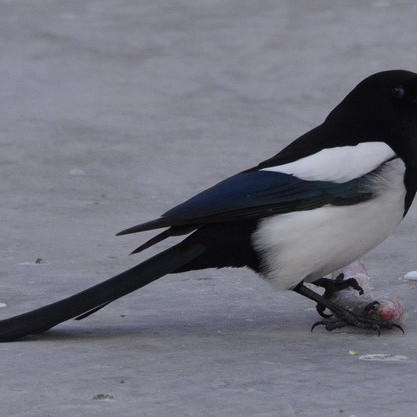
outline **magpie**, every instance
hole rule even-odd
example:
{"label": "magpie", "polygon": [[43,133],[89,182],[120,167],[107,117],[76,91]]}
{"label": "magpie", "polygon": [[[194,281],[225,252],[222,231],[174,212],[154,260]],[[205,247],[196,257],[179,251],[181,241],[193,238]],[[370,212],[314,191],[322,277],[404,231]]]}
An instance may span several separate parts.
{"label": "magpie", "polygon": [[[330,113],[323,123],[301,136],[274,156],[254,167],[230,177],[166,212],[161,217],[122,231],[120,235],[156,229],[164,230],[136,249],[134,254],[172,236],[185,236],[182,241],[122,273],[82,292],[24,314],[0,321],[0,341],[5,342],[44,331],[70,318],[84,318],[111,302],[168,274],[208,268],[247,267],[256,272],[278,290],[292,290],[318,303],[321,309],[326,307],[345,324],[376,329],[391,328],[396,324],[369,318],[366,313],[359,315],[339,306],[304,283],[322,284],[325,276],[356,260],[387,238],[408,212],[417,189],[417,74],[403,70],[392,70],[373,74],[358,84]],[[320,322],[332,331],[332,325]]]}

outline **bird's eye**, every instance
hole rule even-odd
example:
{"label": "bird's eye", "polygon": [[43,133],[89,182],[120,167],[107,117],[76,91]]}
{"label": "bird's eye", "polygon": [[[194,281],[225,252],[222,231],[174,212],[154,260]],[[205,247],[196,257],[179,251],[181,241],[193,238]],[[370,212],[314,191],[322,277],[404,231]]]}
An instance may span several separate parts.
{"label": "bird's eye", "polygon": [[392,96],[397,99],[401,99],[405,96],[405,92],[404,87],[400,86],[399,86],[392,89]]}

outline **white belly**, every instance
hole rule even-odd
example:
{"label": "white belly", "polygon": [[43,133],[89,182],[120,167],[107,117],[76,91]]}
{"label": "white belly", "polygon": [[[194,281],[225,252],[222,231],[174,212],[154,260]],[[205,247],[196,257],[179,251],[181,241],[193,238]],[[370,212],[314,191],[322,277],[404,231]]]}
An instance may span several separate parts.
{"label": "white belly", "polygon": [[261,221],[257,230],[252,237],[255,248],[260,253],[264,277],[278,290],[291,289],[303,280],[311,282],[355,261],[388,237],[403,218],[405,191],[403,180],[405,166],[399,158],[386,164],[382,172],[372,180],[378,191],[376,197],[359,204],[348,206],[326,206],[316,209],[291,213],[269,217]]}

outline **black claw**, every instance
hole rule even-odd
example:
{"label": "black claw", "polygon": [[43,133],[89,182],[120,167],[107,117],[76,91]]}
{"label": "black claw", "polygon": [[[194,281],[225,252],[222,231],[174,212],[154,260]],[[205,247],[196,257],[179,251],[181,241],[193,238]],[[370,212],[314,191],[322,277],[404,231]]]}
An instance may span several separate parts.
{"label": "black claw", "polygon": [[311,334],[315,328],[320,325],[322,325],[326,326],[326,324],[324,320],[320,321],[318,321],[314,323],[311,327]]}
{"label": "black claw", "polygon": [[324,326],[327,331],[332,331],[338,328],[342,328],[349,324],[342,320],[322,320],[317,322],[316,322],[312,325],[311,330],[312,333],[314,329],[314,328],[320,325]]}
{"label": "black claw", "polygon": [[398,329],[402,331],[403,334],[405,334],[405,332],[402,326],[396,323],[391,323],[391,326]]}
{"label": "black claw", "polygon": [[358,291],[360,295],[364,295],[364,291],[363,289],[355,278],[351,278],[345,279],[343,274],[340,274],[336,277],[335,282],[335,286],[334,291],[338,291],[349,288],[352,288]]}
{"label": "black claw", "polygon": [[366,305],[364,309],[364,313],[369,313],[375,310],[378,305],[379,307],[380,303],[378,301],[374,301]]}
{"label": "black claw", "polygon": [[316,309],[319,315],[324,318],[330,318],[334,315],[332,314],[328,314],[324,313],[326,307],[321,304],[316,304]]}
{"label": "black claw", "polygon": [[319,325],[323,324],[323,323],[319,321],[319,322],[312,323],[314,324],[312,325],[310,330],[312,334],[314,329],[314,328],[318,326]]}

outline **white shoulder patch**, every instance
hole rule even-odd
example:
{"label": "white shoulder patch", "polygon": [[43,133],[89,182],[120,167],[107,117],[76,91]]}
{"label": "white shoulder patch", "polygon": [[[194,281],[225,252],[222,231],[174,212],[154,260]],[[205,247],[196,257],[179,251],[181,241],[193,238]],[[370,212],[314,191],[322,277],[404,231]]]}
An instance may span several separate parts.
{"label": "white shoulder patch", "polygon": [[348,146],[329,148],[324,149],[316,153],[293,162],[273,167],[264,168],[262,171],[271,171],[284,173],[293,175],[301,179],[313,181],[330,181],[338,183],[343,183],[362,176],[375,169],[383,163],[396,156],[391,147],[384,142],[364,142],[354,146]]}

